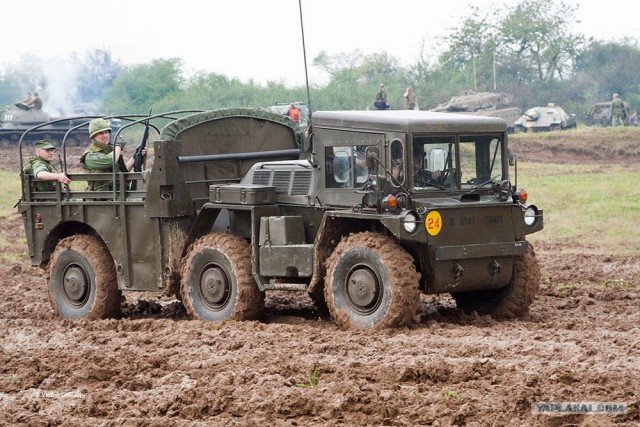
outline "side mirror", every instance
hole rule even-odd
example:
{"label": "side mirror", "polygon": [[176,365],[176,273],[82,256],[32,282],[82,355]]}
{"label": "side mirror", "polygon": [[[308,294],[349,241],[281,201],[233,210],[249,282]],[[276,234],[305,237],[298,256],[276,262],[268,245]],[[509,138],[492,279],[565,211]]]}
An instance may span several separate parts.
{"label": "side mirror", "polygon": [[376,167],[379,161],[379,151],[378,147],[374,146],[368,146],[365,151],[366,157],[366,164],[368,169],[371,170],[375,170]]}

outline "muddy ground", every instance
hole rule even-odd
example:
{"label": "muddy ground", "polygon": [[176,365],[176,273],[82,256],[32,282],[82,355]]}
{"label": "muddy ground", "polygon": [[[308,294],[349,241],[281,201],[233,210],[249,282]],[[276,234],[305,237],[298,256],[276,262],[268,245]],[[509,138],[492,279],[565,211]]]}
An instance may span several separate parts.
{"label": "muddy ground", "polygon": [[[165,426],[329,426],[356,425],[581,426],[640,425],[640,256],[615,256],[600,252],[596,244],[570,243],[545,237],[535,246],[543,276],[539,296],[526,316],[516,321],[497,321],[487,316],[462,314],[448,296],[422,296],[417,323],[401,329],[373,332],[339,330],[304,294],[267,292],[265,317],[260,321],[211,323],[187,320],[182,306],[175,300],[150,294],[126,294],[122,318],[97,321],[67,321],[54,316],[49,306],[44,272],[29,265],[20,216],[13,214],[1,219],[0,232],[4,261],[0,268],[0,425]],[[516,137],[511,143],[523,162],[622,164],[638,170],[639,134],[611,144],[605,129],[585,136],[563,138],[563,142],[531,139],[525,144]],[[531,410],[536,402],[608,402],[625,405],[624,413],[600,415],[540,415]],[[2,150],[0,170],[16,170],[14,151]]]}

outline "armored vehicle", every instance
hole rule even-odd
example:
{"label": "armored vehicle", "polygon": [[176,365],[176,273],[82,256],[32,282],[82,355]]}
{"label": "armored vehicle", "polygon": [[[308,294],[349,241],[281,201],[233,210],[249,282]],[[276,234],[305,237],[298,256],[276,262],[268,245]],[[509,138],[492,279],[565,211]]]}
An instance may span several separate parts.
{"label": "armored vehicle", "polygon": [[611,102],[609,101],[607,102],[601,102],[593,104],[590,108],[585,118],[585,125],[590,126],[597,126],[606,127],[611,126],[612,122],[611,113]]}
{"label": "armored vehicle", "polygon": [[[141,173],[71,174],[72,183],[93,179],[112,180],[112,192],[64,190],[32,192],[33,176],[22,174],[22,197],[17,206],[23,216],[31,264],[47,270],[50,301],[56,313],[69,318],[98,318],[118,315],[122,291],[156,291],[178,296],[190,317],[212,321],[261,318],[266,290],[306,291],[319,306],[324,306],[340,328],[396,327],[414,321],[421,294],[451,293],[460,309],[507,318],[526,313],[538,289],[540,274],[533,248],[525,236],[543,229],[543,214],[511,180],[509,167],[516,159],[509,151],[506,125],[503,119],[417,111],[331,111],[314,113],[312,125],[303,135],[287,117],[259,110],[231,109],[188,114],[167,124],[153,143],[154,161],[146,183]],[[129,180],[140,184],[132,191]]]}
{"label": "armored vehicle", "polygon": [[528,109],[514,124],[515,132],[530,132],[549,131],[575,129],[577,125],[576,124],[575,114],[567,114],[563,108],[556,106],[551,102],[545,107],[536,107]]}
{"label": "armored vehicle", "polygon": [[503,118],[507,123],[508,132],[514,132],[514,122],[520,117],[522,113],[520,108],[511,106],[510,101],[511,96],[503,93],[485,92],[477,92],[470,90],[466,90],[460,95],[451,98],[448,102],[440,104],[430,111],[439,112],[456,112],[477,115]]}
{"label": "armored vehicle", "polygon": [[[48,139],[61,142],[63,138],[71,128],[85,120],[86,114],[80,114],[72,116],[59,118],[54,118],[44,111],[40,109],[19,108],[14,105],[0,111],[0,146],[4,147],[15,146],[18,142],[24,133],[24,144],[31,145],[36,141],[42,139]],[[85,145],[86,141],[86,128],[84,132],[71,132],[67,137],[67,145]],[[33,127],[37,127],[37,129],[26,133],[24,132]],[[117,125],[114,121],[113,126]]]}

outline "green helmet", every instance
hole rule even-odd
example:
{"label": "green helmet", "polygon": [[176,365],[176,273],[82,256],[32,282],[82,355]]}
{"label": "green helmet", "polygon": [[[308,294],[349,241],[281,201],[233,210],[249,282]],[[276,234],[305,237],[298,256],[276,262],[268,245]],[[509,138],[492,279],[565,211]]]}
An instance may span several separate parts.
{"label": "green helmet", "polygon": [[101,132],[106,131],[104,130],[112,131],[112,130],[109,124],[105,119],[99,118],[98,119],[94,119],[90,121],[89,126],[89,130],[90,136],[92,139],[94,135]]}

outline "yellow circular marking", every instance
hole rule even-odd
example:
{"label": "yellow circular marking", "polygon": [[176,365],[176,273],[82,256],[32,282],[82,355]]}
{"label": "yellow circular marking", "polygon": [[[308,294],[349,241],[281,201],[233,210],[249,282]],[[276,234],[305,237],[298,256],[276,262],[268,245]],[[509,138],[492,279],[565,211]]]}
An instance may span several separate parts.
{"label": "yellow circular marking", "polygon": [[430,211],[427,216],[425,220],[425,226],[427,231],[430,235],[435,236],[441,231],[442,225],[442,219],[440,214],[436,211]]}

